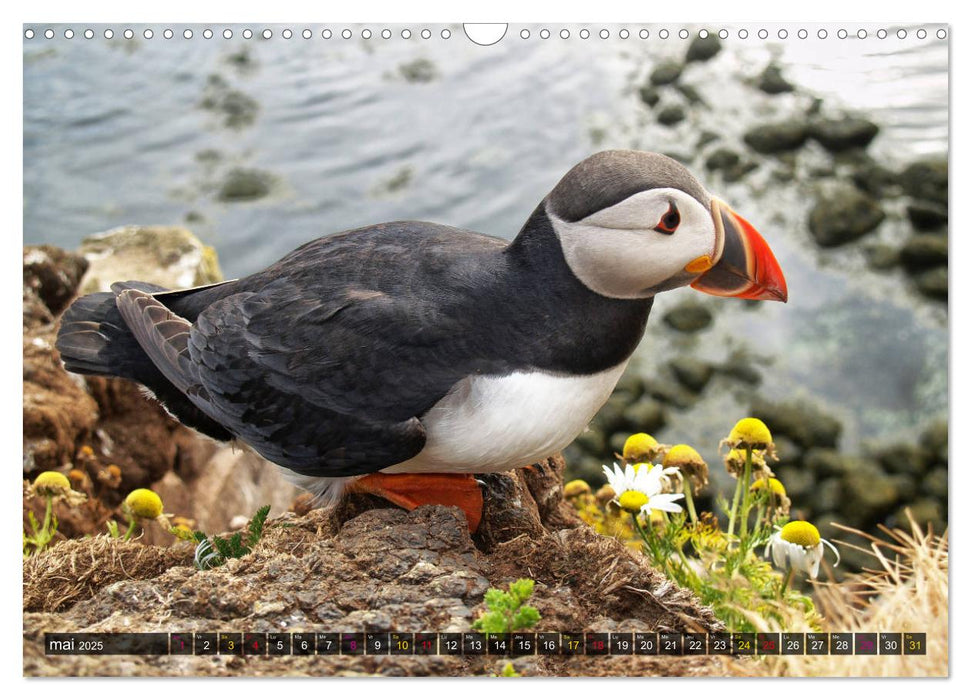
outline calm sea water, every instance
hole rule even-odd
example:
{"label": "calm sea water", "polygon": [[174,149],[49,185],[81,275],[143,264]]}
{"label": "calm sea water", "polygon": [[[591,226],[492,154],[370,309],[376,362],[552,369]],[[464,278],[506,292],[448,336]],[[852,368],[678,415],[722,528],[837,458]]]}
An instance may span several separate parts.
{"label": "calm sea water", "polygon": [[[718,316],[712,328],[690,339],[661,332],[660,313],[695,291],[680,290],[661,297],[636,361],[648,377],[673,355],[686,353],[719,361],[739,347],[766,357],[761,394],[771,398],[806,397],[833,410],[845,423],[844,447],[906,432],[947,411],[947,320],[943,308],[914,296],[901,274],[875,274],[867,270],[860,246],[825,254],[812,245],[805,224],[813,190],[812,168],[828,158],[812,144],[801,152],[795,180],[780,182],[771,159],[743,182],[728,184],[705,175],[696,143],[709,130],[731,146],[755,123],[785,118],[806,108],[811,93],[824,99],[824,111],[859,110],[883,127],[870,152],[893,168],[918,156],[946,152],[948,141],[948,47],[931,26],[922,41],[909,26],[907,39],[877,39],[871,26],[866,39],[838,39],[833,25],[826,40],[817,39],[817,26],[806,25],[810,39],[775,40],[778,27],[769,26],[772,40],[738,39],[735,26],[720,55],[708,63],[688,65],[683,77],[706,101],[675,128],[659,126],[635,94],[658,59],[683,56],[687,41],[651,36],[621,39],[613,26],[609,39],[579,39],[579,26],[568,27],[570,39],[540,39],[535,25],[527,41],[513,25],[502,42],[489,48],[472,44],[455,24],[447,41],[435,25],[431,39],[411,38],[380,39],[381,26],[370,26],[373,38],[340,38],[322,39],[316,25],[313,39],[283,38],[278,25],[271,40],[234,38],[205,40],[198,25],[189,41],[174,24],[175,39],[162,39],[162,26],[153,26],[155,38],[122,39],[119,25],[112,40],[82,38],[79,26],[74,37],[24,40],[24,242],[76,247],[85,235],[125,224],[185,224],[216,249],[227,277],[252,273],[316,236],[396,218],[430,220],[510,238],[557,179],[573,164],[600,148],[631,147],[677,154],[692,162],[696,174],[764,232],[788,276],[791,302],[749,310],[733,300],[711,300]],[[661,439],[694,441],[709,453],[746,405],[752,390],[725,383],[711,388],[707,400],[675,417]],[[265,170],[274,183],[271,195],[252,202],[221,203],[215,193],[233,167]],[[750,85],[771,59],[804,94],[768,97]],[[229,127],[225,113],[204,108],[205,99],[229,94],[245,96],[252,122]],[[874,237],[896,243],[910,233],[906,223],[889,220]]]}

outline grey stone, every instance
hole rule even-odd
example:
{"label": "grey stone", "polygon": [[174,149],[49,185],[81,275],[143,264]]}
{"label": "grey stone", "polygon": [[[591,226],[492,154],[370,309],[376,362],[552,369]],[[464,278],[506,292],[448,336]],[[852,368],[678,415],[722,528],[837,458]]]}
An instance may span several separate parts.
{"label": "grey stone", "polygon": [[656,400],[646,397],[625,408],[623,415],[630,429],[636,432],[645,432],[653,434],[666,426],[668,422],[667,413],[663,405]]}
{"label": "grey stone", "polygon": [[769,123],[756,126],[745,133],[743,139],[753,150],[763,154],[772,154],[799,149],[805,142],[808,135],[808,129],[805,123],[798,120],[791,120],[783,122]]}
{"label": "grey stone", "polygon": [[217,199],[224,202],[231,202],[250,201],[260,199],[266,196],[271,192],[274,181],[273,176],[263,171],[252,169],[236,168],[228,172],[217,193]]}
{"label": "grey stone", "polygon": [[723,147],[717,149],[710,154],[705,161],[705,165],[708,170],[714,171],[727,169],[736,165],[740,162],[740,157],[738,153],[728,148]]}
{"label": "grey stone", "polygon": [[948,297],[948,272],[947,267],[939,267],[939,268],[928,270],[918,274],[914,278],[917,289],[923,296],[939,301],[947,301]]}
{"label": "grey stone", "polygon": [[948,423],[946,419],[942,419],[932,422],[922,433],[920,439],[921,445],[930,451],[938,461],[947,464],[948,462]]}
{"label": "grey stone", "polygon": [[877,243],[866,250],[867,259],[869,266],[873,269],[882,271],[891,269],[900,263],[900,258],[899,251],[891,245],[881,243]]}
{"label": "grey stone", "polygon": [[835,447],[842,429],[840,422],[829,414],[810,404],[800,401],[777,403],[756,399],[751,406],[751,415],[764,421],[771,431],[788,437],[805,449],[816,447]]}
{"label": "grey stone", "polygon": [[685,62],[701,62],[708,61],[720,52],[721,48],[721,42],[718,37],[714,32],[709,31],[706,37],[698,36],[692,40],[686,54]]}
{"label": "grey stone", "polygon": [[841,187],[821,196],[811,211],[809,217],[809,229],[815,240],[821,247],[835,247],[858,239],[878,227],[885,217],[883,210],[873,198],[854,187]]}
{"label": "grey stone", "polygon": [[910,238],[902,247],[900,251],[900,260],[904,267],[911,271],[946,265],[948,261],[948,237],[932,234],[919,234]]}
{"label": "grey stone", "polygon": [[927,201],[916,201],[907,205],[907,215],[912,224],[917,230],[924,231],[931,231],[936,230],[947,224],[948,220],[948,211],[947,207],[938,203]]}
{"label": "grey stone", "polygon": [[794,86],[783,77],[781,68],[776,64],[769,64],[760,75],[758,85],[759,89],[765,93],[773,95],[793,91]]}
{"label": "grey stone", "polygon": [[714,372],[714,368],[710,363],[689,357],[677,357],[670,361],[669,365],[676,379],[689,390],[696,392],[700,392],[706,387]]}
{"label": "grey stone", "polygon": [[646,85],[640,88],[639,93],[640,99],[648,106],[654,108],[660,100],[660,95],[658,91],[654,86]]}
{"label": "grey stone", "polygon": [[920,485],[921,492],[926,495],[946,503],[948,495],[948,469],[944,467],[940,467],[932,470],[921,480]]}
{"label": "grey stone", "polygon": [[684,109],[678,105],[670,105],[658,111],[657,119],[660,124],[667,126],[672,126],[684,120],[686,115]]}
{"label": "grey stone", "polygon": [[652,70],[650,77],[650,83],[655,86],[666,85],[675,82],[680,76],[684,67],[675,61],[668,60],[660,63]]}
{"label": "grey stone", "polygon": [[670,309],[663,317],[664,322],[670,327],[678,331],[686,333],[694,333],[708,327],[712,321],[712,313],[704,306],[692,301],[685,301]]}
{"label": "grey stone", "polygon": [[878,460],[882,467],[892,474],[900,474],[917,477],[923,475],[930,466],[933,459],[933,454],[921,446],[904,443],[900,443],[883,447],[874,452],[873,456]]}
{"label": "grey stone", "polygon": [[864,148],[870,144],[879,131],[879,127],[874,123],[864,118],[847,116],[839,119],[828,119],[812,122],[809,129],[809,136],[818,142],[830,152],[838,152],[856,148]]}
{"label": "grey stone", "polygon": [[927,200],[940,204],[947,205],[948,201],[948,160],[942,156],[937,158],[925,158],[917,161],[906,167],[899,177],[904,191],[913,198]]}

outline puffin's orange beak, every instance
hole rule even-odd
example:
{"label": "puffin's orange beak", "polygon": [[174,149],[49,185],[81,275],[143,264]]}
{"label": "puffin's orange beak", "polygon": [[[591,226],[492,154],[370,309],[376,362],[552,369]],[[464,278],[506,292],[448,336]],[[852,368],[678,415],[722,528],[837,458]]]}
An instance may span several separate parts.
{"label": "puffin's orange beak", "polygon": [[[711,206],[712,213],[721,250],[716,250],[716,263],[699,276],[690,286],[711,295],[749,299],[787,301],[788,295],[786,281],[779,265],[767,243],[752,225],[719,200],[713,198]],[[689,269],[699,261],[694,261],[686,268],[690,273],[698,269]]]}

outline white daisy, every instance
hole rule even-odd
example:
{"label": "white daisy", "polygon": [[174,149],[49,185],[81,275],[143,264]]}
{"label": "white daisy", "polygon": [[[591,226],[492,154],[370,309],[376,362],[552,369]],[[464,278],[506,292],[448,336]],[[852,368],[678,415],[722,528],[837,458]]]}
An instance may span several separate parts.
{"label": "white daisy", "polygon": [[791,521],[773,535],[765,547],[765,557],[770,554],[775,565],[781,569],[789,569],[805,571],[813,578],[817,577],[820,564],[824,554],[824,544],[830,548],[836,556],[836,566],[840,560],[839,551],[828,541],[821,538],[817,528],[807,521]]}
{"label": "white daisy", "polygon": [[684,496],[682,494],[674,495],[662,493],[663,487],[662,479],[666,470],[659,465],[640,464],[621,467],[615,463],[612,469],[604,465],[603,470],[609,484],[615,494],[614,501],[623,509],[632,513],[645,512],[649,514],[651,510],[665,510],[669,512],[678,512],[682,509],[672,501]]}

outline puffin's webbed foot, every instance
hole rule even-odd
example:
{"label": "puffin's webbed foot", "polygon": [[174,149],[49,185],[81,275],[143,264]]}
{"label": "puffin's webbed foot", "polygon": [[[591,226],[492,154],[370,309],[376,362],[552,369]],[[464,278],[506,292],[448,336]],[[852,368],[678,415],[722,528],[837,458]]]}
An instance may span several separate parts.
{"label": "puffin's webbed foot", "polygon": [[465,513],[470,531],[474,533],[478,528],[482,518],[483,496],[476,479],[470,474],[386,474],[378,472],[353,481],[347,488],[348,493],[373,494],[409,510],[428,504],[457,506]]}

